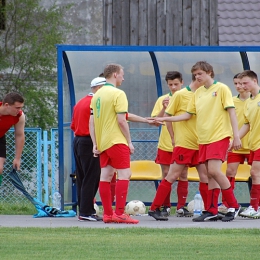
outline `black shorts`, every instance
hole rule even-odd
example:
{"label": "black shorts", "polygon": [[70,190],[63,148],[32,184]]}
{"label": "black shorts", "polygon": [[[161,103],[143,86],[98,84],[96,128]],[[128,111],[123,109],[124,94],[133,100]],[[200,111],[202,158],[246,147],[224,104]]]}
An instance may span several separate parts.
{"label": "black shorts", "polygon": [[5,135],[2,137],[0,137],[0,157],[5,158],[6,158],[6,140]]}

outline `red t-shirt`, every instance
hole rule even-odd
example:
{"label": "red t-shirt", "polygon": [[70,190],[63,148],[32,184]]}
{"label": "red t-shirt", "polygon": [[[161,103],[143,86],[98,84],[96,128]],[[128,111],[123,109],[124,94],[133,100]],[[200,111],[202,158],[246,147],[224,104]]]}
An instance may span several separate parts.
{"label": "red t-shirt", "polygon": [[[3,137],[8,130],[19,121],[20,116],[22,115],[22,111],[20,111],[16,116],[8,115],[0,115],[0,138]],[[2,104],[2,102],[0,102],[0,107]]]}
{"label": "red t-shirt", "polygon": [[89,136],[90,134],[89,129],[90,109],[90,105],[93,94],[91,93],[89,94],[83,98],[74,106],[72,120],[71,125],[71,129],[72,129],[76,136]]}

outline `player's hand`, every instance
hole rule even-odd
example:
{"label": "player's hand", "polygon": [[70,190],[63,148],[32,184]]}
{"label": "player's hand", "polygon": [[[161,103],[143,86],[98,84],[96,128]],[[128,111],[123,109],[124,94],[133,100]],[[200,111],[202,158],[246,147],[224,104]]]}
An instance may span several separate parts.
{"label": "player's hand", "polygon": [[233,140],[233,145],[232,146],[234,150],[239,150],[242,146],[241,141],[239,137],[235,137]]}
{"label": "player's hand", "polygon": [[174,138],[170,139],[172,140],[172,146],[175,147],[175,142]]}
{"label": "player's hand", "polygon": [[231,140],[229,144],[228,150],[226,151],[231,152],[233,148],[233,140]]}
{"label": "player's hand", "polygon": [[157,126],[164,125],[164,123],[163,122],[159,122],[154,119],[156,118],[145,118],[147,119],[147,123],[151,125]]}
{"label": "player's hand", "polygon": [[100,153],[100,151],[98,150],[96,145],[93,145],[93,155],[94,157],[98,157],[98,156]]}
{"label": "player's hand", "polygon": [[13,169],[16,169],[18,172],[20,170],[21,160],[21,159],[14,158],[13,163]]}
{"label": "player's hand", "polygon": [[131,141],[128,145],[130,150],[130,154],[133,154],[135,149]]}
{"label": "player's hand", "polygon": [[167,98],[163,99],[162,104],[165,109],[166,109],[169,103],[170,98],[169,97],[165,97]]}

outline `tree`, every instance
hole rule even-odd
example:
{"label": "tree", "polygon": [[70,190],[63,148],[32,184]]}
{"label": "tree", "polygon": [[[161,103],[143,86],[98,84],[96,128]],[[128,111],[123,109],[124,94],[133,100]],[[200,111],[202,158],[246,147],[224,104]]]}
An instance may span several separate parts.
{"label": "tree", "polygon": [[9,0],[7,1],[2,1],[1,10],[1,20],[2,24],[0,34],[0,90],[1,96],[12,91],[16,91],[22,94],[25,98],[25,104],[24,111],[27,116],[26,127],[38,127],[45,129],[57,126],[57,88],[56,65],[56,49],[55,45],[64,43],[66,39],[66,35],[74,29],[71,25],[64,20],[65,14],[71,5],[61,7],[53,3],[48,9],[40,5],[41,0]]}

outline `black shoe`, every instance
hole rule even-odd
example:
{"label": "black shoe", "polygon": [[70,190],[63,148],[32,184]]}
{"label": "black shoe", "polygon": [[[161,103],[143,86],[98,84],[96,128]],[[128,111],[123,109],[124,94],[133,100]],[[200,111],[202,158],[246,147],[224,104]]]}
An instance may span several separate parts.
{"label": "black shoe", "polygon": [[183,208],[181,208],[177,210],[176,211],[176,216],[179,217],[192,217],[193,215],[193,213],[188,211],[184,206]]}
{"label": "black shoe", "polygon": [[222,212],[218,212],[218,220],[222,220],[226,215],[226,214]]}
{"label": "black shoe", "polygon": [[169,219],[166,217],[161,215],[161,211],[158,209],[154,210],[155,211],[151,210],[148,210],[148,215],[156,219],[157,220],[163,221],[167,221]]}
{"label": "black shoe", "polygon": [[87,215],[89,216],[83,215],[79,216],[78,219],[80,221],[103,221],[103,218],[98,216],[99,215],[93,214],[91,215]]}
{"label": "black shoe", "polygon": [[161,216],[167,217],[170,216],[171,210],[171,208],[169,207],[164,206],[162,210],[161,211]]}
{"label": "black shoe", "polygon": [[200,222],[209,221],[207,220],[212,221],[217,221],[218,219],[218,215],[215,215],[210,212],[206,211],[203,211],[202,215],[198,217],[192,219],[193,222]]}
{"label": "black shoe", "polygon": [[227,213],[226,213],[225,217],[222,218],[223,223],[224,222],[228,222],[231,221],[235,219],[239,213],[241,208],[241,205],[240,207],[236,209],[234,208],[229,208]]}

